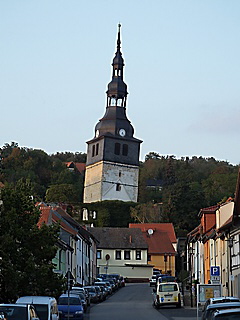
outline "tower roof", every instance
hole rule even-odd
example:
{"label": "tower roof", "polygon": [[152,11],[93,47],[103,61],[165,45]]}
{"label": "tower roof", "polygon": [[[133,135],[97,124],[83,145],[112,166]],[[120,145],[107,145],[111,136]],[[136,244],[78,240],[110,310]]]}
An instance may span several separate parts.
{"label": "tower roof", "polygon": [[126,97],[128,92],[127,91],[127,85],[124,83],[123,78],[123,74],[124,60],[122,56],[121,50],[121,37],[120,30],[121,26],[119,23],[118,27],[117,48],[117,50],[113,59],[113,63],[112,64],[113,68],[112,75],[112,79],[110,83],[108,85],[107,96],[117,98],[115,99]]}
{"label": "tower roof", "polygon": [[107,97],[107,106],[106,111],[104,115],[99,121],[95,127],[95,133],[96,131],[98,136],[112,135],[119,138],[119,130],[121,129],[125,131],[124,139],[133,139],[134,129],[127,117],[126,112],[126,108],[127,86],[123,80],[123,74],[124,60],[122,56],[121,49],[121,35],[120,31],[121,26],[119,23],[118,27],[117,44],[117,49],[114,56],[112,64],[112,81],[108,84]]}

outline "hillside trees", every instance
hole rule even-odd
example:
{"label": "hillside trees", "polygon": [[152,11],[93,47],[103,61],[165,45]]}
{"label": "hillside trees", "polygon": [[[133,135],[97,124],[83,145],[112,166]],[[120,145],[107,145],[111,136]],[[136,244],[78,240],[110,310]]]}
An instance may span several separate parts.
{"label": "hillside trees", "polygon": [[[213,205],[225,200],[229,197],[234,197],[238,168],[238,166],[234,166],[224,161],[218,161],[213,158],[194,157],[177,159],[173,156],[168,156],[164,157],[154,153],[151,153],[146,156],[146,161],[142,163],[140,168],[139,199],[140,204],[132,211],[132,216],[136,221],[155,222],[172,222],[178,235],[184,235],[198,225],[198,214],[201,208]],[[148,179],[152,179],[161,184],[161,185],[155,188],[148,188]],[[157,214],[155,208],[157,203],[161,209]]]}
{"label": "hillside trees", "polygon": [[56,243],[58,238],[59,226],[49,226],[43,225],[40,229],[37,225],[39,219],[40,211],[36,208],[31,196],[31,191],[30,184],[22,181],[18,181],[15,187],[6,187],[1,189],[0,200],[0,246],[1,268],[0,278],[1,294],[2,301],[7,302],[15,301],[17,297],[16,294],[21,295],[46,295],[46,292],[56,296],[62,292],[64,283],[60,276],[53,272],[54,266],[51,261],[55,257],[57,250]]}
{"label": "hillside trees", "polygon": [[[71,189],[74,190],[74,195],[69,198],[65,195],[64,200],[67,202],[82,202],[83,182],[83,176],[76,170],[70,172],[65,165],[65,160],[72,161],[71,159],[77,161],[85,159],[85,155],[80,153],[58,153],[55,155],[49,155],[42,150],[39,150],[19,147],[17,143],[13,142],[10,144],[5,144],[0,150],[1,159],[0,160],[0,181],[4,184],[16,184],[21,178],[28,179],[32,185],[32,195],[39,200],[46,200],[46,191],[56,185],[68,184]],[[47,201],[57,201],[56,197],[52,198]]]}

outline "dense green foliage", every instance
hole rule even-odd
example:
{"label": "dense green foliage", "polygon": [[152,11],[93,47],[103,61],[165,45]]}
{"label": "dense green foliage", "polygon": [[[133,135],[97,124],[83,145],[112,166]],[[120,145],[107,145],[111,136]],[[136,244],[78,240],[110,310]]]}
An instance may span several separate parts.
{"label": "dense green foliage", "polygon": [[[17,143],[12,142],[11,145],[5,144],[0,151],[1,158],[0,163],[0,183],[14,185],[18,180],[23,179],[31,181],[32,187],[32,195],[38,200],[44,200],[55,202],[82,202],[83,182],[83,177],[77,170],[71,171],[66,167],[65,162],[85,162],[86,158],[86,154],[68,152],[49,155],[41,150],[25,148],[20,148]],[[67,196],[64,196],[66,189],[66,185],[68,185],[68,191]],[[59,195],[59,200],[53,191],[57,188],[57,195]],[[48,195],[46,199],[46,194]]]}
{"label": "dense green foliage", "polygon": [[1,189],[0,198],[0,249],[1,265],[0,282],[1,292],[0,299],[5,302],[14,302],[18,295],[44,295],[48,294],[57,296],[62,292],[64,283],[63,279],[57,274],[53,272],[54,266],[51,261],[55,257],[57,250],[56,245],[59,233],[59,225],[54,225],[48,226],[44,225],[39,229],[37,223],[39,220],[40,212],[36,207],[32,199],[31,193],[31,189],[28,184],[18,181],[15,187],[6,187]]}
{"label": "dense green foliage", "polygon": [[[91,204],[81,204],[82,198],[84,177],[77,170],[69,171],[66,167],[65,162],[86,162],[86,154],[66,152],[49,155],[43,151],[19,147],[15,142],[10,145],[6,143],[0,150],[2,158],[0,162],[0,183],[14,185],[21,178],[31,181],[33,188],[33,194],[37,199],[49,202],[62,202],[73,205],[72,214],[80,220],[81,208],[86,207],[89,211],[97,211],[97,217],[93,225],[101,226],[126,227],[130,221],[141,222],[172,222],[178,235],[185,235],[199,223],[198,216],[200,209],[225,201],[229,197],[234,197],[239,166],[232,165],[225,161],[219,161],[212,158],[195,157],[177,159],[173,156],[164,157],[154,152],[150,152],[140,166],[139,189],[139,200],[138,204],[119,201],[107,201]],[[149,184],[150,179],[156,182],[155,186]]]}
{"label": "dense green foliage", "polygon": [[[233,197],[236,189],[236,183],[239,166],[234,166],[224,161],[218,161],[213,158],[194,157],[177,159],[173,156],[164,157],[154,153],[149,153],[146,157],[145,162],[141,164],[140,170],[139,199],[140,204],[133,213],[134,218],[138,221],[151,222],[173,222],[178,235],[184,235],[198,225],[198,214],[200,209],[223,202],[229,197]],[[160,187],[148,187],[148,179],[152,179],[159,182]],[[146,202],[148,205],[146,209]]]}

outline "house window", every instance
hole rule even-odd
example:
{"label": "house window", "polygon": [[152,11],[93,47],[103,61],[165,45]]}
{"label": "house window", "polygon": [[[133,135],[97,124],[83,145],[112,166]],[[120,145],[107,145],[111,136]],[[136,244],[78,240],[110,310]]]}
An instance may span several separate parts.
{"label": "house window", "polygon": [[128,145],[127,144],[123,144],[123,147],[122,152],[123,156],[127,156],[128,154]]}
{"label": "house window", "polygon": [[136,250],[136,260],[141,260],[141,250]]}
{"label": "house window", "polygon": [[120,155],[120,143],[115,143],[115,148],[114,152],[116,155]]}
{"label": "house window", "polygon": [[97,259],[101,259],[102,257],[102,250],[97,250]]}
{"label": "house window", "polygon": [[119,177],[121,177],[121,171],[119,171]]}
{"label": "house window", "polygon": [[125,250],[124,253],[124,260],[130,260],[130,251],[129,250]]}
{"label": "house window", "polygon": [[121,191],[121,186],[118,182],[116,186],[116,191]]}
{"label": "house window", "polygon": [[148,254],[147,259],[147,261],[151,261],[151,256],[152,255]]}
{"label": "house window", "polygon": [[115,259],[117,260],[121,260],[121,250],[116,250],[115,255]]}

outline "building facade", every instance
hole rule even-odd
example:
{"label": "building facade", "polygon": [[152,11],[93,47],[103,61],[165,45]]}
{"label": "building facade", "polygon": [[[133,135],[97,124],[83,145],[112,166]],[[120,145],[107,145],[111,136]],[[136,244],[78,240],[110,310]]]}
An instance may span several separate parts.
{"label": "building facade", "polygon": [[93,227],[88,229],[93,236],[99,241],[97,247],[97,269],[99,274],[119,274],[125,278],[130,282],[137,281],[143,281],[148,282],[152,274],[153,265],[148,264],[147,258],[148,256],[148,245],[144,238],[140,229],[134,228],[95,228]]}

